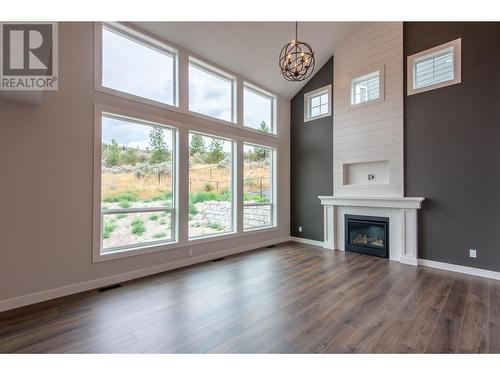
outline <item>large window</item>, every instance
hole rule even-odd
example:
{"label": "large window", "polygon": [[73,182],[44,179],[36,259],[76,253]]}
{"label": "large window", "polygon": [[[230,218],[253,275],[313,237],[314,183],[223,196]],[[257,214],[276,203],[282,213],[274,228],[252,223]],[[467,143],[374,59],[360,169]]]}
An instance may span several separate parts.
{"label": "large window", "polygon": [[275,221],[274,174],[274,165],[275,151],[271,148],[245,143],[244,146],[244,210],[244,229],[249,230],[273,226]]}
{"label": "large window", "polygon": [[324,117],[331,115],[331,84],[321,88],[305,94],[304,97],[304,121],[309,121]]}
{"label": "large window", "polygon": [[176,52],[168,47],[147,37],[119,25],[112,25],[104,24],[102,30],[102,86],[108,88],[169,105],[176,105]]}
{"label": "large window", "polygon": [[103,254],[168,242],[175,241],[175,150],[175,129],[138,120],[125,118],[105,113],[101,118],[100,199],[100,238],[101,242],[100,251]]}
{"label": "large window", "polygon": [[453,41],[410,56],[408,58],[408,95],[439,88],[454,84],[461,83],[461,38]]}
{"label": "large window", "polygon": [[274,126],[275,98],[272,96],[245,83],[244,90],[244,100],[243,104],[244,108],[244,126],[259,130],[264,132],[275,133]]}
{"label": "large window", "polygon": [[230,122],[235,121],[234,100],[234,89],[235,83],[234,79],[219,72],[215,69],[198,62],[191,59],[189,63],[189,110],[222,120]]}
{"label": "large window", "polygon": [[233,169],[233,153],[234,145],[233,141],[191,132],[189,138],[189,238],[195,238],[231,232],[234,232]]}

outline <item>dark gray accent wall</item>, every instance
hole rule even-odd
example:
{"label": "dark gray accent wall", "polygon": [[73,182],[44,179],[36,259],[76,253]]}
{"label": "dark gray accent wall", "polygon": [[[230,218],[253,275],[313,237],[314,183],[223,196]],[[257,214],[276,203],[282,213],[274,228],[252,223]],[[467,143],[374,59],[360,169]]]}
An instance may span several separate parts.
{"label": "dark gray accent wall", "polygon": [[[333,56],[328,61],[291,100],[291,235],[314,240],[323,241],[323,209],[318,198],[319,195],[333,195],[333,117],[329,116],[315,120],[304,122],[304,94],[333,83]],[[300,225],[304,231],[297,231]]]}
{"label": "dark gray accent wall", "polygon": [[[425,196],[426,201],[420,213],[419,256],[426,259],[492,270],[500,272],[500,43],[500,23],[453,23],[412,22],[404,24],[404,57],[458,38],[462,38],[462,83],[410,96],[405,96],[405,175],[407,196]],[[477,259],[468,258],[468,249],[476,249],[478,253]]]}

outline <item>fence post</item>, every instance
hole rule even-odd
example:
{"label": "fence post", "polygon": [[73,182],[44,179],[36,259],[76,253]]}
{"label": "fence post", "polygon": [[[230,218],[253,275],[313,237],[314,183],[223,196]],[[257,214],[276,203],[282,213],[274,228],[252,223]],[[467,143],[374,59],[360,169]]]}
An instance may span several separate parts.
{"label": "fence post", "polygon": [[262,178],[259,178],[260,192],[260,197],[262,198],[263,193]]}

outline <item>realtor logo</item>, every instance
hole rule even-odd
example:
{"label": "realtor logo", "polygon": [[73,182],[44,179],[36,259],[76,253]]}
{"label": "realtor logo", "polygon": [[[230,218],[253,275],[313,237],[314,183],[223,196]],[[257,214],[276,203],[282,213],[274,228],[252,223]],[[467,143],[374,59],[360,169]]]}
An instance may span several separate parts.
{"label": "realtor logo", "polygon": [[0,90],[58,90],[58,85],[58,36],[57,23],[0,23]]}

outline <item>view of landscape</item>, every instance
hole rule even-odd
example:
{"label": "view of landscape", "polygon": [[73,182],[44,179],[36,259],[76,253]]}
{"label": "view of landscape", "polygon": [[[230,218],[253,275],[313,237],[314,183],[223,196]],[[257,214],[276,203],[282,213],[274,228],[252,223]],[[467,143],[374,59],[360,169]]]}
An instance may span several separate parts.
{"label": "view of landscape", "polygon": [[[110,116],[102,116],[102,171],[101,175],[102,243],[103,252],[113,251],[143,243],[173,240],[175,220],[172,220],[174,203],[172,186],[174,186],[173,165],[174,131],[166,127]],[[233,231],[233,198],[232,194],[233,156],[233,142],[195,133],[190,133],[189,154],[189,234],[191,238]],[[272,224],[272,176],[272,151],[264,147],[244,145],[244,176],[245,228],[267,226]],[[265,131],[266,125],[263,121],[260,127]]]}

